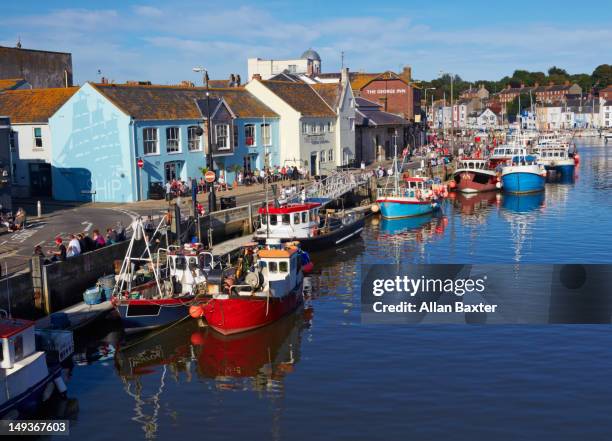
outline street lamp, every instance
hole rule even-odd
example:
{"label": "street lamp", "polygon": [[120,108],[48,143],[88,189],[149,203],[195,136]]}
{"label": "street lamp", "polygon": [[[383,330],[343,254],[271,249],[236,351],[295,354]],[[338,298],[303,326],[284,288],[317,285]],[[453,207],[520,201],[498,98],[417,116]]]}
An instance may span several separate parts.
{"label": "street lamp", "polygon": [[[428,87],[430,88],[425,88],[424,91],[425,97],[424,97],[426,113],[427,115],[427,90],[436,90],[436,88],[434,87]],[[433,104],[433,99],[434,95],[432,92],[432,104],[431,108],[432,124],[432,129],[433,127],[433,119],[434,121],[433,112],[434,111]],[[427,127],[429,124],[427,124],[426,129],[427,131]],[[429,123],[429,119],[428,122]]]}
{"label": "street lamp", "polygon": [[440,70],[438,75],[442,76],[445,74],[449,75],[450,77],[451,91],[450,89],[451,98],[450,96],[451,104],[451,147],[453,154],[455,154],[454,147],[454,114],[453,89],[454,77],[451,73]]}
{"label": "street lamp", "polygon": [[[214,172],[214,163],[212,151],[211,124],[210,119],[211,115],[210,108],[210,101],[209,78],[207,69],[201,66],[193,67],[193,71],[197,73],[202,73],[203,84],[206,88],[206,97],[207,117],[206,121],[207,125],[207,138],[208,152],[206,152],[206,161],[210,171]],[[213,182],[210,188],[210,191],[208,195],[208,205],[209,213],[216,211],[216,201],[215,186]]]}

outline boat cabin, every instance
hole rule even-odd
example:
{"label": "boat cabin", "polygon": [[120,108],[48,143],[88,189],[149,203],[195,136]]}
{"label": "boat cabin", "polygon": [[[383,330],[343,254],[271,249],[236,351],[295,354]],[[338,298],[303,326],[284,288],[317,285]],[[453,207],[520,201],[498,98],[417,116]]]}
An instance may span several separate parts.
{"label": "boat cabin", "polygon": [[477,170],[485,170],[489,169],[488,160],[478,159],[460,159],[458,165],[458,169]]}
{"label": "boat cabin", "polygon": [[6,369],[12,368],[23,359],[35,352],[35,333],[34,322],[25,320],[15,319],[0,319],[0,341],[2,347],[0,353],[0,367]]}
{"label": "boat cabin", "polygon": [[507,159],[511,158],[515,156],[525,156],[527,153],[526,149],[523,147],[504,145],[494,148],[491,159]]}
{"label": "boat cabin", "polygon": [[511,164],[512,166],[527,165],[537,165],[537,157],[530,155],[525,155],[523,156],[516,156],[512,157]]}
{"label": "boat cabin", "polygon": [[311,229],[318,227],[320,220],[319,211],[321,207],[321,203],[297,203],[295,204],[288,204],[277,207],[270,205],[259,209],[261,224],[256,233],[257,237],[267,237],[284,239],[289,238],[306,238],[310,236]]}
{"label": "boat cabin", "polygon": [[552,160],[568,159],[569,157],[568,149],[563,147],[541,147],[539,154],[540,159],[549,161]]}
{"label": "boat cabin", "polygon": [[282,249],[263,249],[258,252],[258,262],[260,270],[266,274],[271,296],[281,297],[293,290],[300,280],[301,274],[301,259],[297,247],[292,246]]}

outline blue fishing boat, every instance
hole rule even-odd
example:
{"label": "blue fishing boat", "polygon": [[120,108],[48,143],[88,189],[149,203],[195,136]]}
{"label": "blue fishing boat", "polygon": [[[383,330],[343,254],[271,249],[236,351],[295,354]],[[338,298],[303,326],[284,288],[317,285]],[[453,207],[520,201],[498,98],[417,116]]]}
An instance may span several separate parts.
{"label": "blue fishing boat", "polygon": [[565,144],[541,146],[540,145],[538,158],[538,162],[543,165],[548,172],[552,172],[566,176],[573,176],[575,169],[575,160],[569,154],[569,146]]}
{"label": "blue fishing boat", "polygon": [[538,164],[536,156],[517,156],[513,157],[510,163],[502,168],[502,187],[504,192],[509,193],[530,193],[543,191],[545,185],[546,171],[542,165]]}
{"label": "blue fishing boat", "polygon": [[398,168],[397,159],[397,145],[395,145],[396,155],[393,162],[393,185],[389,186],[388,179],[384,188],[378,189],[377,205],[384,219],[398,219],[429,214],[440,207],[438,196],[444,194],[445,188],[441,184],[434,192],[434,184],[432,180],[422,177],[406,177],[400,184],[400,176],[401,168]]}

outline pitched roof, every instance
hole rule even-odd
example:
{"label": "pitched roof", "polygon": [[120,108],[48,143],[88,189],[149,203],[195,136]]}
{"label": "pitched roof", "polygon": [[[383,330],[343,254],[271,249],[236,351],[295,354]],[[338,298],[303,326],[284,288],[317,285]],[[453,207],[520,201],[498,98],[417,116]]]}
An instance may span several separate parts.
{"label": "pitched roof", "polygon": [[6,90],[16,89],[18,87],[26,83],[25,79],[19,78],[15,78],[13,79],[0,79],[0,92]]}
{"label": "pitched roof", "polygon": [[295,110],[299,112],[304,116],[325,117],[335,117],[336,113],[315,91],[311,86],[305,83],[301,83],[285,81],[271,81],[270,80],[260,82]]}
{"label": "pitched roof", "polygon": [[337,109],[339,105],[340,100],[342,93],[342,85],[339,83],[321,83],[319,84],[315,84],[311,86],[328,105],[333,109]]}
{"label": "pitched roof", "polygon": [[352,90],[360,90],[364,87],[370,82],[376,78],[381,74],[379,73],[349,73],[349,77],[351,84]]}
{"label": "pitched roof", "polygon": [[366,108],[371,107],[378,108],[382,108],[382,104],[360,97],[355,97],[355,103],[358,109],[359,108]]}
{"label": "pitched roof", "polygon": [[364,109],[358,109],[356,112],[356,124],[359,126],[367,126],[372,127],[390,125],[408,125],[409,121],[395,114],[378,110]]}
{"label": "pitched roof", "polygon": [[[106,84],[94,84],[93,86],[127,114],[138,120],[197,120],[202,118],[195,101],[199,99],[205,99],[207,89],[202,87],[152,86],[120,85]],[[227,89],[210,89],[210,97],[223,97],[234,113],[239,117],[277,117],[275,113],[241,86]]]}
{"label": "pitched roof", "polygon": [[9,116],[12,124],[27,123],[46,123],[51,116],[78,90],[78,86],[68,88],[52,88],[36,89],[8,90],[0,93],[0,114]]}

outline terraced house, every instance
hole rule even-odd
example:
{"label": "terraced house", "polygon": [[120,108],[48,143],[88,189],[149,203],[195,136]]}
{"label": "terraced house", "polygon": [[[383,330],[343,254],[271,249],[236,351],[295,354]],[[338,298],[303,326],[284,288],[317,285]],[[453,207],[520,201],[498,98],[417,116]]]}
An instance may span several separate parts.
{"label": "terraced house", "polygon": [[352,162],[355,157],[355,105],[347,74],[342,81],[336,84],[320,84],[310,85],[300,81],[292,81],[291,79],[262,81],[257,78],[247,84],[246,89],[272,109],[280,118],[280,165],[304,167],[311,175],[326,174],[338,167]]}
{"label": "terraced house", "polygon": [[51,196],[52,180],[51,160],[52,154],[52,143],[49,125],[49,119],[79,88],[73,87],[67,88],[27,89],[6,90],[0,93],[0,115],[10,116],[11,124],[11,159],[12,191],[14,196],[25,197]]}
{"label": "terraced house", "polygon": [[[50,125],[55,148],[53,152],[53,197],[62,200],[91,200],[119,202],[129,202],[147,198],[151,188],[173,179],[201,178],[203,168],[207,166],[206,153],[211,150],[216,171],[226,169],[234,164],[244,165],[246,156],[261,164],[261,151],[246,138],[246,126],[253,125],[253,139],[265,139],[272,156],[278,155],[278,119],[274,113],[243,88],[211,89],[207,101],[206,88],[165,86],[97,84],[87,83],[50,118]],[[205,122],[210,114],[211,146],[207,146],[207,134],[199,135],[209,125]],[[144,167],[139,169],[136,162],[143,159]],[[227,180],[234,179],[228,171]],[[263,129],[266,136],[260,134]]]}

